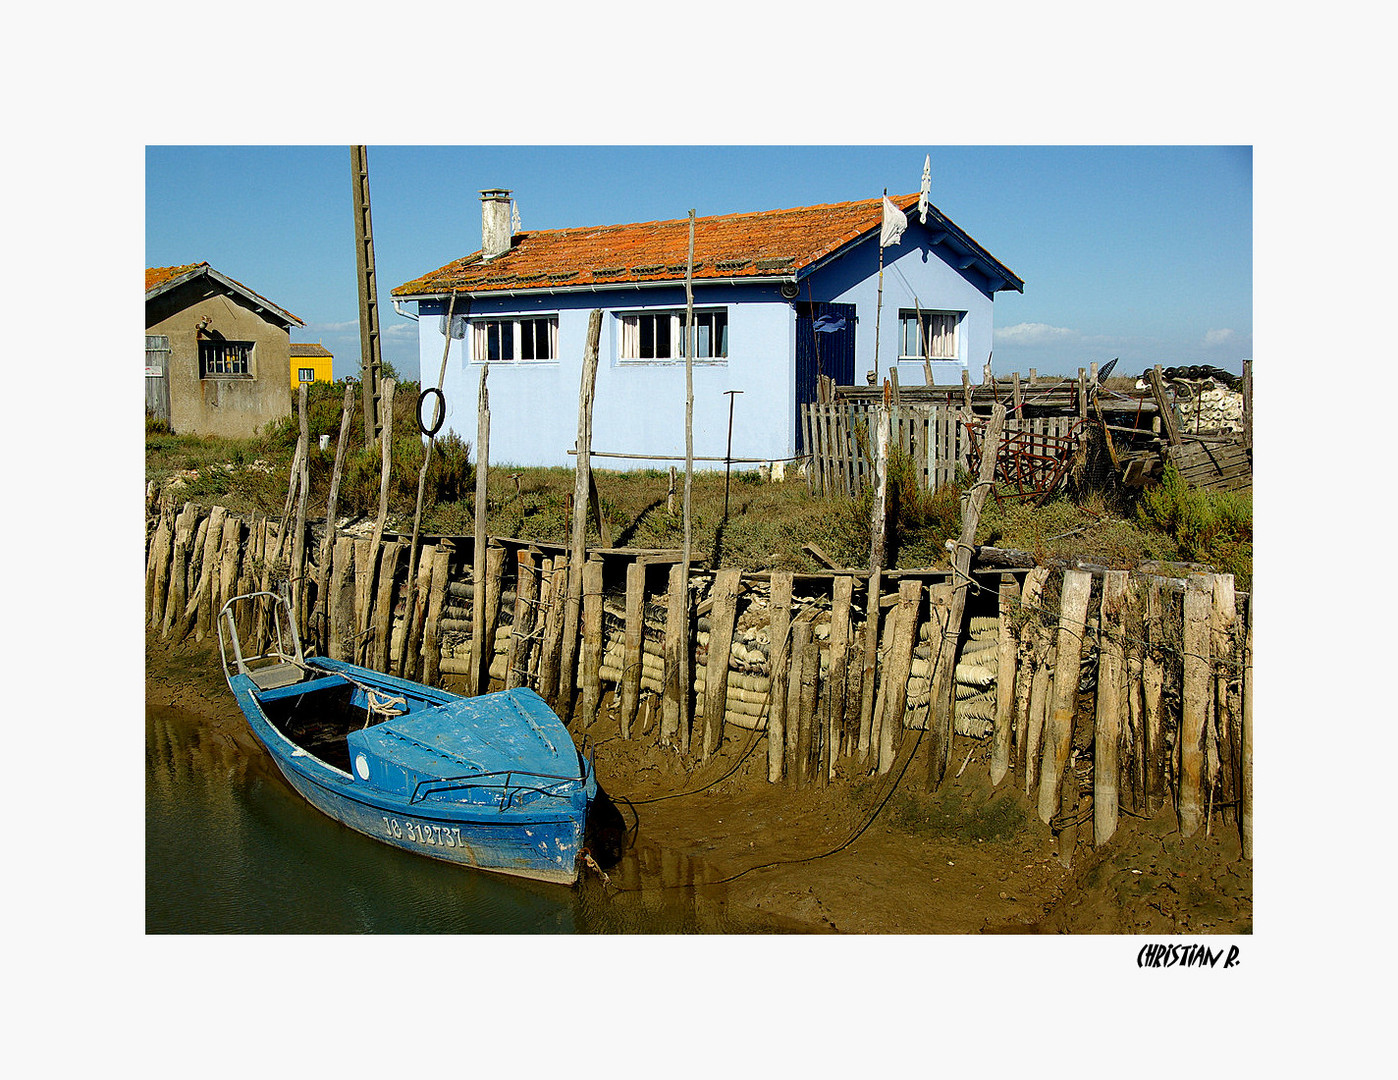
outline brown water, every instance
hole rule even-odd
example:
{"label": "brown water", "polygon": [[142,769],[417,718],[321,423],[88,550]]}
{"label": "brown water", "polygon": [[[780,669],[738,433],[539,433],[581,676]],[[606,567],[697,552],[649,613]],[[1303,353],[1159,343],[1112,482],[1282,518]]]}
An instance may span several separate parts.
{"label": "brown water", "polygon": [[573,889],[466,870],[384,846],[320,814],[287,785],[265,754],[244,752],[201,731],[199,718],[172,708],[152,706],[146,716],[146,928],[148,933],[257,933],[661,934],[782,932],[791,928],[750,912],[729,910],[722,886],[701,884],[713,876],[699,860],[663,849],[634,834],[608,885],[589,875]]}

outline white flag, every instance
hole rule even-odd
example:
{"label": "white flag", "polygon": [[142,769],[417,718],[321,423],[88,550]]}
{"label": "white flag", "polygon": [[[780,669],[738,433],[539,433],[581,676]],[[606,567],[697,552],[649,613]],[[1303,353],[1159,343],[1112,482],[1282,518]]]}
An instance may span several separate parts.
{"label": "white flag", "polygon": [[926,158],[922,175],[921,188],[919,199],[919,218],[921,223],[925,224],[927,217],[927,212],[930,195],[930,153]]}
{"label": "white flag", "polygon": [[883,200],[883,216],[880,246],[884,247],[899,243],[901,237],[907,226],[907,217],[885,196]]}
{"label": "white flag", "polygon": [[518,212],[517,205],[512,199],[511,204],[511,212],[512,216],[511,225],[513,233],[518,233],[521,228],[520,218]]}

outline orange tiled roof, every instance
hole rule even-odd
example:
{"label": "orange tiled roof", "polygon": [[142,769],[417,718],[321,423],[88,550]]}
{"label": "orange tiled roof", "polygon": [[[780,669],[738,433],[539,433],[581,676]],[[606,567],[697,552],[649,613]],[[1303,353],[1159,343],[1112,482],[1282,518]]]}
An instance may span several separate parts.
{"label": "orange tiled roof", "polygon": [[298,325],[305,325],[301,319],[285,309],[267,299],[245,285],[215,270],[206,262],[177,266],[146,269],[146,288],[147,300],[151,299],[152,292],[182,277],[201,271],[225,285],[236,289],[242,292],[257,304],[282,315]]}
{"label": "orange tiled roof", "polygon": [[[393,296],[444,295],[455,289],[463,292],[538,289],[684,279],[688,250],[688,218],[631,224],[521,232],[514,236],[510,251],[485,263],[478,251],[391,290]],[[695,218],[694,280],[790,277],[880,226],[882,198],[788,209]],[[933,207],[928,220],[954,232],[1006,277],[1008,287],[1021,288],[1023,283]],[[917,206],[917,193],[891,199],[905,212]]]}

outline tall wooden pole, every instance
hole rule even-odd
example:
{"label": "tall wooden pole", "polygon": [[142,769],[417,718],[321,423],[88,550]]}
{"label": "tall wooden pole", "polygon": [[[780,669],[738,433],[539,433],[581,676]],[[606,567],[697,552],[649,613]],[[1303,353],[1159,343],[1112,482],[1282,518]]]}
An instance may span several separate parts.
{"label": "tall wooden pole", "polygon": [[[875,381],[877,384],[879,371],[879,349],[882,299],[883,267],[883,253],[882,228],[883,202],[880,201],[880,228],[878,258],[878,278],[876,311],[875,334],[874,369]],[[883,191],[883,200],[888,196],[886,187]]]}
{"label": "tall wooden pole", "polygon": [[685,284],[686,294],[686,324],[685,371],[686,391],[685,424],[686,458],[683,497],[683,542],[680,604],[682,635],[677,665],[680,678],[680,711],[681,745],[687,753],[692,722],[690,703],[693,678],[691,666],[689,588],[692,545],[691,503],[694,455],[693,438],[693,363],[694,342],[692,281],[695,237],[695,209],[689,210],[688,243]]}
{"label": "tall wooden pole", "polygon": [[576,677],[586,544],[586,526],[590,479],[590,451],[592,432],[592,411],[595,389],[602,316],[601,309],[594,309],[590,316],[580,384],[578,431],[571,545],[568,572],[568,588],[564,616],[558,709],[565,721],[570,717],[576,689]]}
{"label": "tall wooden pole", "polygon": [[358,278],[361,349],[361,381],[364,415],[365,445],[371,444],[379,435],[381,419],[379,414],[381,365],[380,340],[367,159],[367,148],[361,145],[351,146],[351,166],[355,203],[356,258]]}

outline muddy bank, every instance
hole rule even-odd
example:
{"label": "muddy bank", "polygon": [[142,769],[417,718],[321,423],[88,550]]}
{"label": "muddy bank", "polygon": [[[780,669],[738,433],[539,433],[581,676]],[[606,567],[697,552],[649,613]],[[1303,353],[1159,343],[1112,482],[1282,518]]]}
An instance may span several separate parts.
{"label": "muddy bank", "polygon": [[[1252,865],[1242,859],[1235,829],[1215,829],[1184,842],[1169,811],[1149,821],[1124,816],[1116,837],[1100,852],[1080,841],[1070,869],[1064,869],[1053,837],[1009,779],[997,790],[990,789],[984,762],[989,746],[958,737],[952,760],[971,759],[961,777],[950,777],[935,796],[922,791],[925,747],[916,748],[913,732],[893,773],[799,791],[766,783],[765,741],[744,731],[732,732],[712,761],[700,768],[657,746],[652,731],[627,741],[605,716],[589,730],[600,781],[621,812],[631,846],[655,847],[685,856],[696,867],[694,888],[721,894],[725,902],[819,932],[952,934],[1025,933],[1239,934],[1252,932]],[[168,645],[147,634],[147,703],[177,706],[207,719],[210,736],[273,768],[248,732],[223,679],[215,642]],[[604,890],[620,899],[635,884],[614,872]]]}

